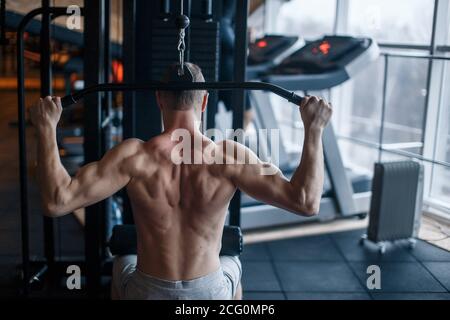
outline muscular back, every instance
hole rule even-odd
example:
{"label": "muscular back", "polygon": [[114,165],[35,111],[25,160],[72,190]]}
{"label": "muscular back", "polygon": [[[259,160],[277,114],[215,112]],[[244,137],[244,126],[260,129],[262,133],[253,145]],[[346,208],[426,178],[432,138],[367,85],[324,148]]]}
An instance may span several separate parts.
{"label": "muscular back", "polygon": [[[322,133],[332,114],[330,106],[322,100],[312,97],[303,98],[300,112],[305,126],[305,135],[301,162],[289,182],[276,167],[262,163],[246,146],[228,141],[217,144],[201,135],[202,146],[213,146],[213,150],[219,152],[226,164],[175,165],[171,160],[171,154],[175,144],[167,132],[145,143],[135,139],[127,140],[106,153],[99,161],[90,163],[80,168],[75,177],[71,177],[61,163],[56,142],[56,127],[62,112],[60,98],[45,97],[31,109],[31,120],[36,127],[38,138],[38,177],[45,214],[50,217],[60,217],[108,198],[126,186],[131,200],[138,232],[138,268],[147,274],[169,280],[186,280],[203,276],[218,269],[220,244],[227,207],[232,196],[237,188],[259,201],[302,215],[310,216],[318,213],[323,185],[323,162]],[[170,110],[166,115],[173,128],[183,128],[183,123],[190,123],[194,114],[184,111],[176,116]],[[234,164],[234,154],[245,155],[245,164]],[[206,107],[207,95],[203,95],[202,109]],[[226,152],[230,146],[233,151],[231,155]],[[192,156],[202,152],[200,147]]]}
{"label": "muscular back", "polygon": [[[236,189],[226,174],[223,164],[174,164],[170,156],[175,144],[166,133],[156,138],[142,145],[141,151],[129,159],[129,165],[132,169],[132,178],[127,187],[138,232],[138,268],[145,273],[164,279],[172,280],[183,279],[192,279],[217,270],[219,266],[218,254],[220,250],[221,237],[228,205]],[[203,137],[203,147],[214,143]],[[194,150],[196,154],[202,150]],[[213,146],[219,149],[220,145]]]}

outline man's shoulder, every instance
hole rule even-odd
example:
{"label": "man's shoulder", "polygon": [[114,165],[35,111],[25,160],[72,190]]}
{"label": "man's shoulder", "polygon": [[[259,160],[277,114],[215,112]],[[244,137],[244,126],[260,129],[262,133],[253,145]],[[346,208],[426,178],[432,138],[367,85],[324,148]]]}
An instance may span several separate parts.
{"label": "man's shoulder", "polygon": [[155,137],[150,139],[146,141],[136,138],[133,138],[127,139],[122,142],[121,142],[120,146],[123,150],[127,150],[133,152],[145,151],[149,149],[152,149],[152,151],[158,151],[158,150],[163,148],[164,146],[164,140],[161,136],[157,136]]}
{"label": "man's shoulder", "polygon": [[224,157],[231,157],[235,159],[236,158],[242,156],[247,156],[249,152],[251,152],[249,148],[242,144],[233,140],[226,139],[228,140],[222,140],[216,143],[219,149],[221,149],[222,153],[223,153]]}
{"label": "man's shoulder", "polygon": [[121,144],[122,147],[128,149],[137,149],[142,147],[145,143],[144,141],[136,138],[130,138],[122,141]]}
{"label": "man's shoulder", "polygon": [[123,141],[120,145],[124,168],[130,171],[132,175],[136,177],[142,175],[144,172],[146,175],[151,171],[155,171],[158,167],[158,151],[154,148],[153,144],[155,143],[150,140],[148,141],[139,140],[141,139],[132,138]]}
{"label": "man's shoulder", "polygon": [[127,158],[134,155],[138,154],[142,149],[144,145],[144,141],[138,139],[132,138],[134,139],[127,139],[123,141],[115,147],[117,151],[123,158]]}
{"label": "man's shoulder", "polygon": [[226,140],[223,140],[216,142],[217,146],[221,148],[225,151],[227,148],[228,150],[235,149],[240,150],[240,149],[244,150],[247,149],[244,145],[240,143],[233,140],[228,139],[224,139]]}

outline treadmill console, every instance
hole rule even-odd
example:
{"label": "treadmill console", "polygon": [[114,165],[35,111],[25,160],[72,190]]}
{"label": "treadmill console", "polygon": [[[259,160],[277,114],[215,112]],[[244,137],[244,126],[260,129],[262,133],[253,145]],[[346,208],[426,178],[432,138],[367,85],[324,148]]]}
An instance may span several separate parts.
{"label": "treadmill console", "polygon": [[247,74],[247,79],[257,79],[261,75],[267,73],[272,68],[277,66],[285,59],[300,48],[304,46],[304,42],[302,38],[291,36],[271,35],[267,35],[250,44],[249,51]]}
{"label": "treadmill console", "polygon": [[321,39],[308,43],[303,47],[293,52],[278,64],[260,74],[260,78],[264,81],[284,87],[290,90],[300,90],[307,91],[328,89],[341,84],[353,77],[371,63],[377,60],[379,56],[379,48],[375,41],[369,38],[356,38],[345,36],[326,36]]}
{"label": "treadmill console", "polygon": [[343,67],[366,50],[370,45],[370,39],[356,38],[344,36],[327,36],[319,40],[311,42],[287,58],[276,68],[270,73],[280,74],[319,73]]}
{"label": "treadmill console", "polygon": [[261,64],[269,62],[274,60],[278,57],[283,53],[292,47],[299,39],[298,37],[290,37],[278,35],[268,35],[264,37],[257,40],[249,46],[249,53],[248,64],[249,66]]}

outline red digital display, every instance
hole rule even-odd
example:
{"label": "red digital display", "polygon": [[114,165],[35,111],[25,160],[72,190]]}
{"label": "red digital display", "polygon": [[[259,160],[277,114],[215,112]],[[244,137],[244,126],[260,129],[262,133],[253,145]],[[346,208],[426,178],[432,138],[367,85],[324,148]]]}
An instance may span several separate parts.
{"label": "red digital display", "polygon": [[329,52],[331,48],[331,46],[329,42],[327,41],[323,41],[319,46],[319,50],[325,55],[327,55]]}
{"label": "red digital display", "polygon": [[331,47],[330,43],[327,41],[323,41],[319,46],[312,48],[312,53],[314,54],[318,54],[320,53],[324,55],[328,55],[330,51]]}
{"label": "red digital display", "polygon": [[268,43],[266,42],[268,41],[262,40],[258,42],[257,45],[259,48],[263,48],[267,47]]}

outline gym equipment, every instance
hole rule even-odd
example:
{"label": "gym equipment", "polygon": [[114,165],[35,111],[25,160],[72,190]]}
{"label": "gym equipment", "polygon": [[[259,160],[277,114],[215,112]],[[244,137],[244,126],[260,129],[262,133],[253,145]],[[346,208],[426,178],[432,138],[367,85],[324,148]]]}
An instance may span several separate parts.
{"label": "gym equipment", "polygon": [[[180,14],[175,19],[175,26],[178,31],[179,29],[179,39],[177,48],[179,53],[179,64],[178,75],[181,79],[185,74],[185,52],[186,48],[185,39],[185,32],[190,24],[190,20],[184,13],[184,1],[181,1],[180,6],[181,4],[181,10]],[[192,75],[189,71],[190,78],[182,79],[186,81],[192,82]]]}
{"label": "gym equipment", "polygon": [[[61,43],[65,43],[73,45],[79,48],[84,48],[83,33],[79,31],[75,30],[70,30],[62,26],[53,23],[52,28],[52,39],[53,39]],[[12,11],[6,10],[5,17],[5,26],[16,31],[25,16],[19,13]],[[25,27],[25,31],[31,34],[35,35],[39,35],[42,25],[41,21],[36,19],[32,19]],[[120,58],[122,49],[120,44],[116,42],[111,42],[111,53],[114,58]],[[60,13],[62,16],[63,14],[61,11]]]}
{"label": "gym equipment", "polygon": [[[112,255],[123,255],[136,254],[137,250],[136,229],[135,225],[116,225],[113,229],[111,237],[108,246]],[[222,245],[220,253],[221,256],[225,255],[232,256],[238,256],[242,253],[243,247],[243,238],[241,230],[239,227],[229,226],[225,226],[223,231],[222,240]]]}
{"label": "gym equipment", "polygon": [[361,238],[361,244],[369,242],[377,245],[381,254],[385,253],[388,246],[407,241],[411,249],[415,246],[416,240],[420,226],[420,222],[422,214],[423,190],[423,166],[415,161],[402,161],[400,162],[376,163],[374,167],[374,176],[372,188],[372,196],[369,215],[370,219],[367,234]]}
{"label": "gym equipment", "polygon": [[164,91],[187,90],[234,90],[239,89],[252,90],[269,91],[283,98],[296,105],[300,105],[303,98],[295,93],[284,89],[276,85],[260,82],[223,82],[211,83],[205,82],[201,83],[191,83],[182,81],[173,83],[164,83],[155,81],[147,84],[101,84],[89,87],[64,97],[60,100],[64,109],[76,103],[86,95],[93,93],[119,91],[151,91],[160,90]]}
{"label": "gym equipment", "polygon": [[369,64],[377,59],[379,55],[379,47],[373,39],[365,38],[356,38],[345,36],[326,36],[321,39],[309,43],[288,57],[280,64],[270,70],[267,74],[262,76],[263,81],[279,85],[292,90],[298,90],[307,91],[328,89],[341,84],[350,79],[362,70]]}
{"label": "gym equipment", "polygon": [[249,52],[247,72],[247,78],[250,79],[258,78],[259,75],[278,65],[283,62],[283,60],[299,49],[304,46],[305,42],[302,38],[293,36],[271,35],[265,35],[265,36],[257,40],[253,43],[249,45]]}
{"label": "gym equipment", "polygon": [[[330,88],[346,81],[377,59],[379,52],[378,46],[372,39],[337,36],[327,36],[321,39],[310,42],[300,49],[296,50],[277,65],[271,68],[260,68],[261,72],[257,76],[260,80],[298,91],[321,90]],[[345,169],[340,154],[333,128],[331,124],[325,129],[323,138],[326,169],[326,178],[319,216],[308,218],[293,215],[283,210],[262,204],[246,195],[242,196],[242,229],[248,229],[315,221],[327,221],[338,218],[349,217],[365,217],[369,209],[370,199],[370,177],[356,174]],[[265,93],[257,92],[252,92],[251,97],[256,116],[254,125],[258,128],[275,129],[279,127],[269,99]],[[293,163],[283,144],[281,144],[277,161],[285,176],[290,177],[298,164],[298,156]],[[270,37],[263,38],[267,47],[276,48],[276,42],[272,43]],[[259,62],[262,67],[270,62],[260,58]],[[271,59],[269,54],[266,59]],[[290,49],[286,45],[285,50]],[[281,52],[281,47],[277,54]]]}

